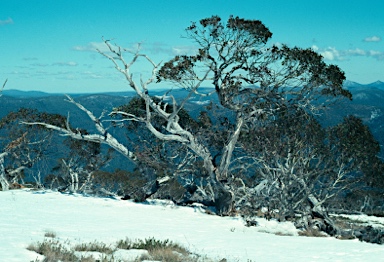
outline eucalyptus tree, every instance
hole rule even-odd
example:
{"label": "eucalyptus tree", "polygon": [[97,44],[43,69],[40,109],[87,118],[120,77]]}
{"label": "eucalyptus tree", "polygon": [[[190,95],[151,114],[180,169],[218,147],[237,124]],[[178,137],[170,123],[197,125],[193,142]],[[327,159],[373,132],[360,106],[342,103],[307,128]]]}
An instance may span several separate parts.
{"label": "eucalyptus tree", "polygon": [[[244,156],[236,153],[241,133],[255,122],[276,117],[280,111],[290,108],[295,108],[310,115],[316,112],[319,107],[341,96],[351,98],[351,94],[342,88],[342,84],[345,79],[344,73],[335,65],[327,65],[323,60],[322,56],[310,49],[267,44],[273,34],[260,20],[248,20],[231,16],[226,22],[216,15],[190,25],[186,30],[186,36],[197,45],[196,55],[179,55],[165,63],[156,63],[139,49],[132,52],[112,43],[108,40],[104,40],[109,52],[98,52],[111,61],[117,71],[125,77],[129,86],[145,104],[145,114],[137,114],[133,111],[125,111],[117,108],[110,114],[121,118],[117,121],[142,123],[152,136],[165,143],[176,143],[183,147],[189,160],[201,162],[205,178],[205,183],[195,185],[200,192],[215,203],[218,214],[225,215],[233,211],[236,191],[234,187],[235,181],[243,180],[232,170],[236,169],[237,158]],[[232,116],[231,123],[223,127],[225,136],[219,148],[212,149],[201,130],[191,128],[183,124],[182,111],[190,97],[201,96],[209,99],[213,96],[217,96],[220,108]],[[109,133],[104,120],[100,117],[96,117],[88,110],[68,96],[68,101],[87,113],[95,125],[98,133],[82,135],[67,127],[62,127],[40,122],[28,122],[34,125],[41,125],[58,131],[62,134],[73,138],[107,144],[133,161],[138,161],[134,148],[123,144]],[[150,96],[151,86],[160,82],[167,82],[189,91],[184,99],[178,100],[167,92],[171,99],[167,104]],[[147,79],[141,78],[137,79],[132,72],[140,59],[147,63],[151,73]],[[201,88],[209,84],[213,88],[207,93]],[[159,118],[163,120],[161,128],[156,126]],[[312,199],[312,204],[317,206],[316,201]],[[323,99],[315,104],[319,98]]]}
{"label": "eucalyptus tree", "polygon": [[52,132],[40,126],[32,126],[20,125],[20,121],[42,121],[56,125],[60,125],[62,121],[59,115],[42,113],[32,109],[21,108],[17,111],[11,112],[0,120],[0,125],[1,139],[0,146],[1,150],[0,157],[0,181],[2,190],[7,190],[12,187],[24,182],[24,174],[25,170],[31,169],[34,165],[45,158],[46,153],[51,147]]}
{"label": "eucalyptus tree", "polygon": [[[95,192],[97,186],[94,182],[94,174],[111,161],[112,157],[112,149],[108,149],[105,153],[102,149],[101,144],[84,140],[76,140],[68,138],[63,141],[64,146],[68,147],[68,152],[58,160],[57,165],[52,170],[56,175],[51,174],[46,180],[45,183],[60,187],[60,191],[79,192]],[[88,132],[84,130],[77,130],[83,134]],[[62,180],[62,184],[56,183]]]}

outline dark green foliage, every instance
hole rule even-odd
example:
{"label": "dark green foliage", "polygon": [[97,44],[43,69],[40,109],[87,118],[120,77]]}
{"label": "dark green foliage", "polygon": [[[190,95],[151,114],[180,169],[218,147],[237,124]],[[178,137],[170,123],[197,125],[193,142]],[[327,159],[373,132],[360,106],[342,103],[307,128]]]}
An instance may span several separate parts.
{"label": "dark green foliage", "polygon": [[352,157],[361,160],[360,165],[367,165],[369,161],[373,158],[379,153],[380,149],[380,145],[374,138],[368,126],[364,125],[361,119],[354,116],[349,116],[344,118],[343,122],[331,129],[330,133],[330,143],[338,147],[343,155],[348,158]]}
{"label": "dark green foliage", "polygon": [[156,191],[155,197],[161,199],[167,199],[171,200],[175,203],[182,203],[187,192],[187,189],[176,179],[178,178],[172,178],[172,179],[165,184],[165,185],[161,186],[157,192]]}
{"label": "dark green foliage", "polygon": [[114,172],[98,171],[94,172],[93,177],[93,181],[94,187],[99,188],[103,188],[111,192],[115,192],[119,195],[129,195],[131,199],[140,202],[144,201],[146,196],[146,189],[155,182],[155,178],[148,176],[146,176],[137,169],[132,172],[121,170],[115,170]]}
{"label": "dark green foliage", "polygon": [[182,56],[177,56],[174,58],[165,63],[163,67],[159,71],[156,77],[158,83],[165,79],[169,79],[173,81],[181,81],[188,75],[191,77],[196,77],[196,75],[193,70],[194,65],[195,66],[196,62],[200,61],[202,57],[201,55],[195,56],[188,56],[184,55]]}
{"label": "dark green foliage", "polygon": [[376,141],[368,127],[363,123],[361,119],[354,116],[349,116],[344,118],[343,122],[330,129],[329,134],[329,138],[330,144],[336,147],[337,149],[334,154],[350,162],[350,164],[355,170],[363,173],[365,182],[369,185],[374,181],[380,182],[383,177],[383,162],[378,157],[380,150],[380,144]]}
{"label": "dark green foliage", "polygon": [[[15,122],[18,123],[22,121],[27,122],[43,122],[65,128],[66,119],[64,116],[57,114],[52,114],[44,112],[40,112],[34,109],[26,108],[20,108],[18,111],[9,113],[7,116],[3,117],[0,121],[0,128],[4,128],[5,126]],[[43,127],[39,126],[38,126],[34,128],[44,129]]]}
{"label": "dark green foliage", "polygon": [[287,153],[288,148],[299,142],[308,146],[321,147],[322,142],[325,138],[325,131],[314,117],[307,114],[301,110],[292,110],[286,109],[274,115],[274,119],[267,121],[256,121],[252,127],[249,130],[242,132],[240,140],[246,150],[250,153],[258,151],[261,152],[266,151],[277,152],[275,153],[283,152]]}
{"label": "dark green foliage", "polygon": [[11,183],[24,183],[25,173],[38,163],[44,166],[49,154],[52,153],[50,145],[53,133],[53,132],[37,125],[28,126],[20,123],[24,121],[39,122],[47,122],[51,124],[57,124],[64,119],[61,115],[45,113],[32,109],[22,108],[17,111],[11,112],[0,120],[0,133],[1,137],[0,142],[0,152],[7,152],[8,154],[5,158],[5,172],[7,177],[6,179]]}
{"label": "dark green foliage", "polygon": [[266,43],[272,36],[272,34],[269,30],[261,21],[257,20],[247,20],[242,18],[230,16],[227,23],[227,27],[233,30],[244,31],[248,33],[251,37],[251,39],[253,39],[258,42]]}
{"label": "dark green foliage", "polygon": [[221,105],[235,111],[250,111],[255,108],[267,108],[288,103],[284,99],[290,98],[291,104],[303,103],[306,96],[310,100],[316,99],[320,96],[345,96],[351,99],[351,93],[343,88],[342,84],[345,79],[344,73],[336,65],[327,65],[323,60],[322,56],[310,49],[302,49],[297,47],[291,48],[285,45],[266,47],[267,41],[271,38],[272,34],[264,24],[258,20],[248,20],[231,16],[225,24],[218,15],[200,20],[200,26],[194,23],[186,29],[187,36],[200,45],[200,49],[195,56],[178,56],[163,65],[157,75],[157,81],[169,81],[178,83],[187,88],[190,80],[197,77],[200,66],[210,64],[212,82],[219,97]]}
{"label": "dark green foliage", "polygon": [[[363,209],[367,211],[382,204],[377,197],[377,193],[383,191],[379,188],[380,183],[375,183],[374,188],[372,181],[381,181],[383,176],[383,163],[377,156],[379,152],[378,144],[370,132],[367,126],[362,123],[361,119],[351,116],[347,117],[343,122],[336,126],[328,128],[322,127],[317,119],[299,110],[286,110],[276,114],[270,121],[257,121],[240,135],[239,143],[249,157],[254,157],[264,164],[255,166],[247,171],[263,174],[262,178],[255,176],[256,182],[270,176],[270,179],[276,179],[276,184],[279,190],[275,191],[271,189],[266,196],[257,198],[254,202],[271,209],[279,209],[281,215],[283,209],[288,210],[293,207],[292,214],[299,212],[307,204],[297,205],[304,199],[306,195],[313,194],[319,199],[327,198],[327,207],[342,208],[356,210]],[[252,180],[244,179],[247,185],[252,186]],[[307,188],[302,185],[299,181],[305,181]],[[295,176],[291,178],[291,172]]]}
{"label": "dark green foliage", "polygon": [[[48,175],[45,179],[44,184],[49,188],[58,186],[62,190],[66,190],[73,182],[71,178],[71,173],[75,173],[78,174],[78,186],[83,192],[92,188],[93,183],[92,178],[94,177],[93,173],[107,165],[112,159],[114,151],[109,148],[103,151],[101,144],[83,140],[76,140],[68,138],[63,141],[63,145],[67,147],[68,151],[64,152],[65,156],[57,160],[57,165],[52,168],[53,174]],[[84,130],[77,130],[85,135],[88,132]]]}

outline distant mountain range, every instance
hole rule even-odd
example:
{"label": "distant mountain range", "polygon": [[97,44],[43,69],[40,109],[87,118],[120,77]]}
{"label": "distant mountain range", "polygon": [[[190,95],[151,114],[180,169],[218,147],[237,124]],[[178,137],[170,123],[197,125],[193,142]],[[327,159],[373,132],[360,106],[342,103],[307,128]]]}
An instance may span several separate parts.
{"label": "distant mountain range", "polygon": [[[15,97],[20,98],[33,98],[42,97],[57,96],[61,96],[65,93],[50,93],[38,91],[24,91],[13,89],[6,89],[1,93],[5,96]],[[378,81],[368,84],[361,84],[352,81],[346,80],[343,85],[346,88],[350,90],[373,88],[377,89],[384,90],[384,82]],[[84,96],[89,95],[100,94],[114,96],[133,96],[135,92],[131,91],[127,91],[125,92],[107,92],[91,93],[93,92],[87,93],[69,93],[69,95],[74,96]],[[176,90],[172,90],[173,94],[177,93],[177,92],[185,94],[183,90],[174,89]],[[163,94],[163,90],[158,91],[154,92],[159,95]],[[210,88],[205,88],[208,89]]]}
{"label": "distant mountain range", "polygon": [[[373,134],[382,146],[381,154],[384,159],[384,82],[379,81],[369,84],[361,84],[350,81],[345,81],[344,86],[353,94],[353,100],[343,99],[337,103],[332,105],[324,112],[320,118],[323,124],[327,126],[331,126],[341,122],[343,118],[348,115],[354,115],[361,118],[370,128]],[[10,90],[4,89],[0,100],[0,119],[11,111],[15,111],[22,107],[32,108],[51,113],[59,113],[65,115],[70,114],[70,119],[73,126],[92,129],[93,124],[87,120],[87,116],[73,105],[66,102],[63,94],[54,94],[35,91],[28,91]],[[107,92],[96,94],[70,94],[79,102],[91,111],[98,117],[104,111],[110,111],[114,107],[128,103],[131,98],[135,95],[134,92]],[[187,110],[192,111],[191,115],[196,115],[208,102],[207,97],[191,98],[186,105]],[[186,91],[181,89],[174,89],[171,93],[177,100],[186,96]],[[156,91],[150,91],[153,96],[162,96],[165,90],[158,90]],[[203,87],[202,91],[208,92],[213,89]]]}
{"label": "distant mountain range", "polygon": [[365,88],[374,88],[384,90],[384,82],[380,81],[378,81],[368,84],[359,84],[359,83],[347,80],[343,83],[344,87],[348,89]]}

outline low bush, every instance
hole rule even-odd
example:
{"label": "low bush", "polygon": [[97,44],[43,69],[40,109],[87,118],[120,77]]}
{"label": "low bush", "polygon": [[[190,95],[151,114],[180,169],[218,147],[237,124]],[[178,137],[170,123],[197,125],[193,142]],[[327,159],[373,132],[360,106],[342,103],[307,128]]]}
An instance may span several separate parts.
{"label": "low bush", "polygon": [[72,250],[65,245],[56,240],[48,239],[50,240],[45,240],[42,242],[38,242],[34,244],[30,244],[27,248],[27,250],[33,251],[39,254],[44,256],[46,258],[42,261],[44,262],[65,261],[79,261],[73,250]]}
{"label": "low bush", "polygon": [[110,246],[109,246],[104,243],[96,241],[88,243],[83,243],[75,245],[74,248],[75,251],[84,252],[98,252],[108,254],[114,254],[112,253],[117,249]]}
{"label": "low bush", "polygon": [[[62,261],[85,262],[112,262],[129,261],[122,259],[116,260],[113,253],[119,249],[131,250],[129,249],[143,249],[148,251],[148,254],[142,255],[134,260],[134,262],[149,260],[172,262],[184,262],[213,261],[190,252],[185,248],[168,240],[158,240],[154,238],[149,238],[142,240],[137,240],[133,241],[128,239],[117,241],[115,245],[108,245],[102,242],[97,241],[86,243],[82,243],[72,246],[69,241],[60,242],[58,239],[54,239],[50,237],[42,242],[31,244],[26,248],[45,257],[43,260],[36,259],[34,262],[55,262]],[[97,252],[101,254],[101,258],[95,258],[91,255],[88,255],[87,252]],[[85,255],[78,253],[80,252],[85,252]]]}

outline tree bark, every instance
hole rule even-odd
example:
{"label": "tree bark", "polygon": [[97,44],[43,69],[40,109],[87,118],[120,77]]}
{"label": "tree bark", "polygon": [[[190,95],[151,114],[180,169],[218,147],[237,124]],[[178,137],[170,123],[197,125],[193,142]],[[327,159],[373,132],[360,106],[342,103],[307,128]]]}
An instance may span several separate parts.
{"label": "tree bark", "polygon": [[240,133],[244,123],[244,121],[243,117],[241,113],[237,113],[237,120],[236,127],[233,133],[230,138],[229,142],[225,145],[223,154],[220,165],[219,171],[220,175],[220,179],[227,179],[229,166],[231,165],[233,151],[240,135]]}
{"label": "tree bark", "polygon": [[9,154],[6,152],[4,152],[0,154],[0,183],[3,191],[5,191],[9,190],[9,183],[6,177],[4,165],[4,159],[7,154]]}
{"label": "tree bark", "polygon": [[323,219],[326,227],[324,229],[325,232],[332,236],[335,236],[340,235],[341,231],[340,229],[328,215],[327,211],[324,208],[314,195],[313,196],[312,194],[308,196],[308,199],[312,207],[312,215],[319,218]]}

